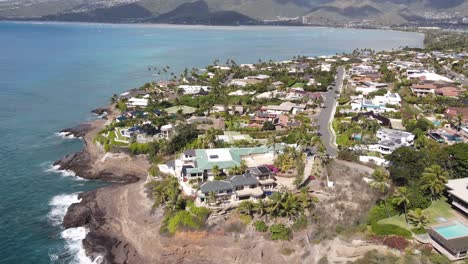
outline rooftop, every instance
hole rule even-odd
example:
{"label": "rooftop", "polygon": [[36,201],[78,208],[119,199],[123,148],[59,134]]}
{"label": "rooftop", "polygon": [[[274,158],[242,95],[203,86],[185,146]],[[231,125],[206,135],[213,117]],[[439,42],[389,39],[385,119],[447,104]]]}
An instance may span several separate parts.
{"label": "rooftop", "polygon": [[465,178],[449,180],[446,186],[449,190],[448,192],[452,195],[468,203],[468,177]]}

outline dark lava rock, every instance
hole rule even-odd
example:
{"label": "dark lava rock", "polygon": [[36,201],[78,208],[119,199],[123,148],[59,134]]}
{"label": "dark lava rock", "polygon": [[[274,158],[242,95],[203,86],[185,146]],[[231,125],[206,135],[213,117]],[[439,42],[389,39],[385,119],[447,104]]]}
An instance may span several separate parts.
{"label": "dark lava rock", "polygon": [[65,136],[73,136],[79,138],[86,136],[84,135],[93,127],[89,124],[81,124],[77,126],[70,128],[65,128],[59,132],[65,134]]}
{"label": "dark lava rock", "polygon": [[82,200],[78,203],[72,204],[68,209],[63,221],[63,226],[65,229],[74,227],[78,227],[87,225],[91,222],[94,209],[96,206],[95,198],[96,194],[94,190],[90,192],[80,193],[78,197]]}
{"label": "dark lava rock", "polygon": [[94,114],[103,118],[105,118],[108,113],[109,113],[109,109],[107,108],[98,108],[91,111]]}

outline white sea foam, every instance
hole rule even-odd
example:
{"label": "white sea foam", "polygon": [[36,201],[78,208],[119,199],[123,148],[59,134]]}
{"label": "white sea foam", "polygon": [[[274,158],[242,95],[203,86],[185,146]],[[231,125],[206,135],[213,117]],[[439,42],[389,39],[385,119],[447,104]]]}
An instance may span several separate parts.
{"label": "white sea foam", "polygon": [[53,133],[57,136],[61,137],[63,139],[75,139],[78,138],[73,135],[73,134],[66,132],[55,132],[57,133]]}
{"label": "white sea foam", "polygon": [[65,177],[73,176],[84,180],[84,179],[79,177],[74,171],[70,170],[62,170],[60,169],[60,165],[50,165],[48,169],[46,169],[46,172],[49,172],[58,173]]}
{"label": "white sea foam", "polygon": [[68,208],[71,204],[80,202],[80,199],[78,197],[78,193],[75,193],[71,194],[63,194],[53,197],[49,204],[51,206],[51,210],[48,214],[47,216],[53,226],[58,226],[62,224],[63,220]]}
{"label": "white sea foam", "polygon": [[102,258],[98,257],[93,260],[86,256],[85,250],[82,244],[82,240],[85,238],[88,231],[85,227],[78,227],[74,228],[70,228],[63,231],[61,235],[66,242],[66,249],[69,254],[72,254],[73,258],[71,259],[70,263],[79,264],[98,264],[102,262]]}
{"label": "white sea foam", "polygon": [[[61,262],[66,261],[66,263],[81,264],[98,264],[102,262],[102,258],[98,257],[94,261],[87,257],[81,241],[85,238],[88,231],[85,227],[77,227],[63,230],[61,236],[65,241],[65,247],[63,251],[49,254],[49,256],[52,262]],[[72,194],[63,194],[53,197],[49,204],[51,207],[51,211],[49,212],[48,217],[52,225],[57,226],[61,225],[68,208],[71,204],[80,202],[77,192]]]}

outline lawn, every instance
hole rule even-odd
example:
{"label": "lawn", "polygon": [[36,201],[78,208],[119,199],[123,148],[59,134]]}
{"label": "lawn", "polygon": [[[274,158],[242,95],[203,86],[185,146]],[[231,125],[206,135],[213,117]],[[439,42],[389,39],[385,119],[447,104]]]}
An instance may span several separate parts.
{"label": "lawn", "polygon": [[116,138],[120,140],[126,140],[128,142],[128,139],[124,137],[121,134],[119,129],[118,131],[120,132],[115,131],[110,131],[109,133],[109,137],[108,137],[112,145],[123,146],[127,146],[128,144],[128,143],[118,142],[120,141],[115,141]]}
{"label": "lawn", "polygon": [[[432,203],[431,206],[424,210],[425,212],[429,212],[431,220],[430,225],[439,223],[437,220],[438,217],[442,217],[448,219],[453,217],[452,210],[450,205],[447,201],[447,197],[444,197]],[[415,228],[410,223],[408,228],[406,223],[404,214],[400,214],[402,215],[398,215],[378,221],[379,224],[391,224],[399,226],[408,229]]]}

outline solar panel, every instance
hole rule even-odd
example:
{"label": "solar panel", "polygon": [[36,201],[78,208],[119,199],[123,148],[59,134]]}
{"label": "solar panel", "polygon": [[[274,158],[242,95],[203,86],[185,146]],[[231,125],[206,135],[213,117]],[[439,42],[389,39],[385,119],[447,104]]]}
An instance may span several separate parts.
{"label": "solar panel", "polygon": [[270,170],[266,167],[258,167],[259,171],[264,174],[269,173],[270,173]]}

